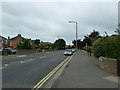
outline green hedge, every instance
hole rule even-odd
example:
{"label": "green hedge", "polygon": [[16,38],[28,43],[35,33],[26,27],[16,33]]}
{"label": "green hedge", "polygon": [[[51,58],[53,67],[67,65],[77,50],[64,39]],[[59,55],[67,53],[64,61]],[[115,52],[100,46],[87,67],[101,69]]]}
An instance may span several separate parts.
{"label": "green hedge", "polygon": [[92,47],[90,46],[86,46],[81,49],[84,50],[88,52],[91,52]]}
{"label": "green hedge", "polygon": [[100,38],[93,43],[92,50],[93,54],[97,57],[104,56],[104,57],[113,58],[120,58],[120,36],[113,36],[109,37],[104,37]]}

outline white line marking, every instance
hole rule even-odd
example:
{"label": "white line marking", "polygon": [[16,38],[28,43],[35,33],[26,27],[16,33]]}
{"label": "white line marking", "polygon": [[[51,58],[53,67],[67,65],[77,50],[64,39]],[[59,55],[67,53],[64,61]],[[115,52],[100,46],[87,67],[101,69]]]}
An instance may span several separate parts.
{"label": "white line marking", "polygon": [[23,63],[23,61],[20,61],[20,63]]}
{"label": "white line marking", "polygon": [[33,59],[29,59],[31,60],[20,61],[21,64],[24,63],[33,61]]}
{"label": "white line marking", "polygon": [[118,77],[116,76],[106,76],[108,77],[104,77],[104,79],[111,81],[118,83]]}
{"label": "white line marking", "polygon": [[5,67],[9,66],[7,65],[9,64],[5,64]]}
{"label": "white line marking", "polygon": [[51,52],[47,52],[45,53],[49,53]]}
{"label": "white line marking", "polygon": [[7,68],[8,64],[4,64],[6,65],[4,67],[0,67],[0,69],[2,69]]}
{"label": "white line marking", "polygon": [[7,67],[5,67],[1,67],[0,69],[3,69]]}
{"label": "white line marking", "polygon": [[19,57],[26,57],[26,55],[18,55],[20,56],[16,56]]}
{"label": "white line marking", "polygon": [[39,57],[42,58],[47,57],[45,56],[41,56],[43,57]]}

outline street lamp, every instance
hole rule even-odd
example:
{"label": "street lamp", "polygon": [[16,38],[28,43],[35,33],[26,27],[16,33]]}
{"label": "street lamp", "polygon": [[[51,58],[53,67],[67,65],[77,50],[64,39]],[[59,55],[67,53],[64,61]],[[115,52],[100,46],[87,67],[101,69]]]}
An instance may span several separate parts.
{"label": "street lamp", "polygon": [[76,51],[78,47],[77,40],[77,22],[75,21],[68,21],[68,23],[75,23],[76,25]]}

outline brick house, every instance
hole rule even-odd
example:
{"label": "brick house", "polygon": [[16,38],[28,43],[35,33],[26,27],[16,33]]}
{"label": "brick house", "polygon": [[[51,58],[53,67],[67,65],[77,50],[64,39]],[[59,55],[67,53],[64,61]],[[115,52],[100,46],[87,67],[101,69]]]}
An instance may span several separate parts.
{"label": "brick house", "polygon": [[[10,39],[9,38],[10,43],[10,47],[11,46],[14,48],[16,48],[18,43],[20,42],[18,41],[21,41],[23,39],[27,39],[21,36],[21,34],[18,34],[18,35]],[[29,41],[32,46],[32,48],[35,48],[36,46],[34,43],[35,40],[28,39],[29,40]]]}
{"label": "brick house", "polygon": [[10,43],[8,39],[0,35],[0,48],[6,48],[10,46]]}
{"label": "brick house", "polygon": [[34,48],[38,45],[34,44],[35,40],[28,39],[33,49]]}
{"label": "brick house", "polygon": [[52,43],[50,42],[45,42],[41,41],[40,44],[40,45],[44,46]]}
{"label": "brick house", "polygon": [[19,43],[20,40],[25,39],[25,38],[20,35],[22,34],[18,34],[18,35],[10,39],[9,38],[10,43],[10,47],[11,46],[14,48],[16,48],[18,43]]}

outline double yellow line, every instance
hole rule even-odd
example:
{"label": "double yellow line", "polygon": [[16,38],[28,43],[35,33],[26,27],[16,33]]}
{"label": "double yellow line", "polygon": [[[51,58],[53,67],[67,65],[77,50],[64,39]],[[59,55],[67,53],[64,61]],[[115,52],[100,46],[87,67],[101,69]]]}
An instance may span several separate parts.
{"label": "double yellow line", "polygon": [[63,64],[64,66],[64,62],[65,63],[71,59],[73,55],[68,57],[62,62],[54,69],[46,76],[41,80],[36,84],[38,85],[36,85],[31,89],[33,90],[37,90],[50,78]]}

